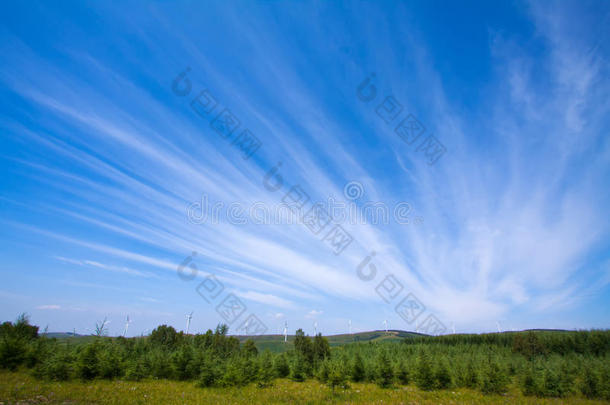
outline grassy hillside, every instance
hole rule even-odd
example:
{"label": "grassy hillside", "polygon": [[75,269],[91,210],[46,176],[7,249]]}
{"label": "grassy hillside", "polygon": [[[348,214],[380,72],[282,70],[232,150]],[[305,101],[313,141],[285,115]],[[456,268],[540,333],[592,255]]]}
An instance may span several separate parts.
{"label": "grassy hillside", "polygon": [[[426,336],[418,333],[399,330],[388,330],[388,332],[380,330],[347,334],[342,334],[325,336],[328,340],[331,347],[334,347],[357,342],[399,342],[406,338],[412,338]],[[284,341],[284,336],[276,334],[274,335],[259,335],[255,336],[241,335],[234,335],[242,344],[249,339],[254,340],[256,348],[260,351],[269,350],[274,353],[279,353],[293,349],[294,335],[288,335],[286,344]],[[71,333],[54,332],[44,335],[49,338],[55,338],[62,341],[70,342],[75,344],[88,343],[96,339],[94,335],[74,335]]]}
{"label": "grassy hillside", "polygon": [[[331,347],[339,346],[351,343],[362,342],[376,342],[387,341],[400,342],[405,338],[418,337],[423,335],[412,332],[397,330],[390,330],[387,332],[386,331],[370,331],[351,334],[342,334],[325,336]],[[286,344],[283,335],[268,335],[252,336],[238,335],[237,337],[242,344],[249,339],[253,340],[258,350],[263,351],[267,349],[274,353],[280,353],[294,348],[293,345],[294,335],[288,335]]]}

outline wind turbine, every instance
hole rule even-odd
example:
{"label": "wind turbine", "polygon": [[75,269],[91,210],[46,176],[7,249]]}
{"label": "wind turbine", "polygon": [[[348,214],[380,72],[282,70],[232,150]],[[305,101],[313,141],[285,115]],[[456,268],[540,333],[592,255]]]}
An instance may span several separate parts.
{"label": "wind turbine", "polygon": [[454,335],[456,333],[455,328],[455,326],[453,322],[452,323],[452,331]]}
{"label": "wind turbine", "polygon": [[314,321],[314,325],[313,323],[314,329],[314,336],[318,335],[317,334],[317,327],[318,325],[317,321]]}
{"label": "wind turbine", "polygon": [[128,330],[129,325],[131,322],[131,321],[128,314],[126,321],[126,322],[122,336],[125,337]]}
{"label": "wind turbine", "polygon": [[348,320],[348,328],[349,334],[352,334],[352,324],[351,320],[352,319]]}
{"label": "wind turbine", "polygon": [[284,332],[284,343],[288,342],[287,341],[287,321],[285,321]]}
{"label": "wind turbine", "polygon": [[190,326],[191,318],[192,320],[193,310],[191,313],[186,316],[187,320],[186,329],[186,333],[188,336]]}
{"label": "wind turbine", "polygon": [[249,321],[250,319],[248,318],[245,323],[244,325],[244,329],[247,336],[248,335],[248,331]]}
{"label": "wind turbine", "polygon": [[388,330],[388,324],[387,320],[384,320],[383,323],[385,327],[385,331],[387,334]]}
{"label": "wind turbine", "polygon": [[501,330],[500,325],[498,321],[496,321],[496,324],[498,333],[501,333]]}

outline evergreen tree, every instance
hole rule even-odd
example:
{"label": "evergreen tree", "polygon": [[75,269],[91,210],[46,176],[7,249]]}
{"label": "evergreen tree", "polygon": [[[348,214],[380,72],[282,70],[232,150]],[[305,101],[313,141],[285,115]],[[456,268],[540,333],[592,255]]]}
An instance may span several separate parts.
{"label": "evergreen tree", "polygon": [[288,362],[286,358],[286,355],[287,354],[283,353],[276,357],[274,364],[274,367],[276,374],[277,377],[282,378],[288,377],[290,373],[290,367]]}
{"label": "evergreen tree", "polygon": [[258,355],[258,350],[255,345],[254,341],[251,339],[247,339],[242,349],[242,353],[244,353],[244,355],[249,357]]}
{"label": "evergreen tree", "polygon": [[345,389],[349,388],[347,381],[347,375],[345,372],[343,365],[336,361],[330,363],[328,375],[327,384],[332,390],[334,392],[336,387],[340,387]]}
{"label": "evergreen tree", "polygon": [[319,334],[314,337],[313,345],[313,349],[312,347],[314,359],[319,361],[326,358],[330,358],[330,346],[326,338],[322,337],[321,333],[317,333]]}
{"label": "evergreen tree", "polygon": [[169,350],[173,350],[177,346],[179,339],[179,335],[173,327],[165,325],[160,325],[152,331],[148,338],[151,343],[156,346]]}
{"label": "evergreen tree", "polygon": [[56,350],[46,358],[41,364],[37,365],[36,371],[36,375],[43,378],[54,381],[65,381],[69,379],[73,371],[72,366],[72,359],[67,353],[62,350]]}
{"label": "evergreen tree", "polygon": [[199,376],[197,383],[198,387],[210,387],[215,386],[222,372],[224,374],[220,367],[209,355],[204,357],[200,367],[200,371]]}
{"label": "evergreen tree", "polygon": [[79,377],[85,380],[89,380],[95,378],[98,374],[98,342],[96,341],[86,345],[83,349],[79,355],[78,360],[77,368]]}
{"label": "evergreen tree", "polygon": [[363,381],[366,377],[366,372],[363,360],[359,352],[356,352],[352,366],[351,375],[351,380],[355,382],[359,382]]}
{"label": "evergreen tree", "polygon": [[600,383],[599,376],[596,370],[590,367],[585,367],[584,374],[582,380],[581,387],[581,391],[584,396],[588,398],[595,398],[599,396],[599,389]]}
{"label": "evergreen tree", "polygon": [[189,366],[193,359],[193,353],[192,349],[190,345],[183,345],[179,350],[173,353],[172,358],[172,363],[173,373],[176,379],[181,380],[186,380],[196,376],[191,374],[191,370]]}
{"label": "evergreen tree", "polygon": [[111,379],[121,376],[123,372],[119,356],[114,346],[112,345],[105,345],[107,346],[102,346],[98,354],[98,371],[100,378]]}
{"label": "evergreen tree", "polygon": [[435,385],[435,380],[433,371],[431,367],[427,356],[423,354],[419,355],[415,379],[417,387],[423,390],[430,390],[434,389]]}
{"label": "evergreen tree", "polygon": [[316,376],[320,382],[325,383],[327,383],[329,375],[330,370],[330,366],[329,365],[330,361],[326,360],[324,360],[320,365],[317,371]]}
{"label": "evergreen tree", "polygon": [[312,343],[310,338],[304,334],[303,329],[298,329],[295,334],[294,346],[297,353],[302,356],[303,360],[308,363],[309,366],[313,366],[314,353]]}
{"label": "evergreen tree", "polygon": [[474,388],[478,386],[479,382],[479,376],[477,371],[472,360],[470,360],[467,366],[463,379],[463,385],[468,388]]}
{"label": "evergreen tree", "polygon": [[388,356],[385,349],[381,349],[377,361],[377,370],[376,381],[377,385],[383,388],[390,387],[393,383],[393,370]]}
{"label": "evergreen tree", "polygon": [[533,366],[526,370],[524,375],[522,379],[521,386],[523,394],[527,396],[531,396],[538,395],[540,391],[539,383],[537,378],[537,374]]}
{"label": "evergreen tree", "polygon": [[435,375],[436,379],[436,387],[440,389],[446,389],[450,387],[452,382],[451,375],[447,364],[444,360],[440,360],[438,363]]}
{"label": "evergreen tree", "polygon": [[16,369],[25,359],[26,345],[24,341],[15,336],[5,335],[0,340],[0,367],[8,369],[12,371]]}
{"label": "evergreen tree", "polygon": [[146,366],[143,360],[137,359],[138,360],[133,360],[128,363],[126,367],[125,379],[129,381],[139,381],[146,377],[147,373]]}
{"label": "evergreen tree", "polygon": [[396,367],[396,376],[400,384],[405,385],[409,384],[410,378],[409,371],[405,362],[403,359],[402,359],[397,362]]}
{"label": "evergreen tree", "polygon": [[305,358],[301,354],[297,354],[293,362],[291,370],[291,380],[301,382],[306,379],[307,370],[306,369],[306,362]]}
{"label": "evergreen tree", "polygon": [[494,361],[492,361],[486,371],[483,377],[481,389],[483,393],[488,394],[500,394],[505,392],[508,384],[508,379],[505,373],[498,364]]}
{"label": "evergreen tree", "polygon": [[274,377],[275,371],[273,366],[272,357],[271,353],[267,349],[262,355],[259,369],[258,382],[258,386],[262,388],[272,386],[272,382]]}
{"label": "evergreen tree", "polygon": [[543,392],[544,396],[553,397],[559,397],[563,396],[561,388],[561,382],[559,374],[553,369],[546,369],[544,374],[543,383]]}

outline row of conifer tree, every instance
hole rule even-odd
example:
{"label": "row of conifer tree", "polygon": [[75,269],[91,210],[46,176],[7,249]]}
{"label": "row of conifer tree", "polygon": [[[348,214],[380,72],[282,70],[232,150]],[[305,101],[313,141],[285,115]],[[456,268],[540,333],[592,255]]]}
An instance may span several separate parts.
{"label": "row of conifer tree", "polygon": [[146,378],[192,380],[202,387],[221,386],[241,386],[254,383],[261,387],[271,386],[276,378],[289,378],[297,382],[314,378],[328,385],[332,390],[349,388],[351,383],[374,383],[384,388],[413,384],[423,390],[438,390],[460,387],[477,389],[486,394],[502,394],[512,385],[518,386],[524,394],[542,397],[558,397],[579,396],[610,399],[610,331],[545,332],[537,331],[495,334],[405,338],[404,343],[353,343],[331,348],[327,339],[320,334],[312,338],[299,329],[281,353],[259,352],[253,340],[247,340],[241,345],[238,338],[228,335],[228,326],[220,325],[204,334],[186,335],[165,324],[158,327],[148,336],[139,338],[82,337],[75,339],[50,339],[38,334],[38,327],[30,325],[26,316],[22,315],[14,322],[0,324],[0,367],[12,370],[26,368],[37,377],[50,380],[91,379],[124,379],[134,381]]}

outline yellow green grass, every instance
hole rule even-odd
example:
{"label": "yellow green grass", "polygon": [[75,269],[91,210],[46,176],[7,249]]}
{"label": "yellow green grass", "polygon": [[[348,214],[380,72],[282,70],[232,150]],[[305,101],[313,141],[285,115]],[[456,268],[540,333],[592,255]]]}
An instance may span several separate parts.
{"label": "yellow green grass", "polygon": [[390,389],[382,389],[373,384],[352,383],[350,389],[333,392],[327,387],[314,380],[299,383],[284,379],[276,380],[274,386],[266,388],[258,388],[254,383],[244,387],[218,388],[197,388],[193,382],[181,382],[165,380],[148,380],[137,382],[97,380],[90,382],[73,381],[65,382],[50,382],[38,380],[23,372],[12,372],[0,371],[0,403],[7,404],[146,404],[323,404],[331,403],[344,404],[521,404],[600,404],[609,402],[587,400],[582,398],[544,399],[524,396],[513,386],[506,395],[484,395],[477,391],[465,389],[458,389],[427,392],[419,390],[412,385],[400,386]]}

